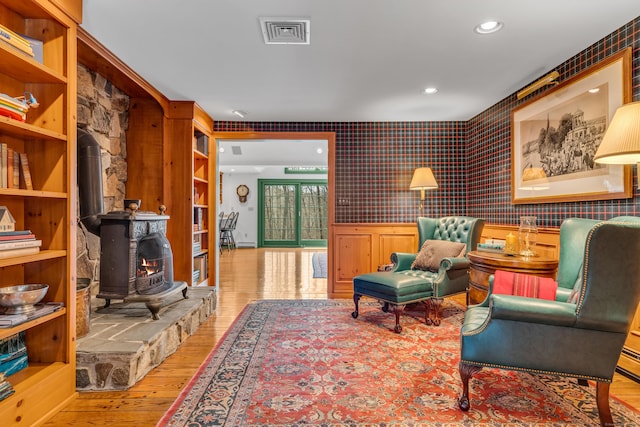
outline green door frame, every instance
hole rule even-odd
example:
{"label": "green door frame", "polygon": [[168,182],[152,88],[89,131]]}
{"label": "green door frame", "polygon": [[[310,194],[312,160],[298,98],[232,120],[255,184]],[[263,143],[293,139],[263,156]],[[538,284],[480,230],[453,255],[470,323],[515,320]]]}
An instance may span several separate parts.
{"label": "green door frame", "polygon": [[[327,247],[327,239],[317,240],[302,240],[302,223],[301,219],[302,207],[301,186],[306,185],[324,185],[328,187],[328,180],[299,179],[258,179],[258,247]],[[295,241],[288,240],[278,241],[265,241],[264,234],[265,217],[264,196],[264,188],[268,185],[291,185],[295,186],[296,192],[296,211],[295,215],[296,219]]]}

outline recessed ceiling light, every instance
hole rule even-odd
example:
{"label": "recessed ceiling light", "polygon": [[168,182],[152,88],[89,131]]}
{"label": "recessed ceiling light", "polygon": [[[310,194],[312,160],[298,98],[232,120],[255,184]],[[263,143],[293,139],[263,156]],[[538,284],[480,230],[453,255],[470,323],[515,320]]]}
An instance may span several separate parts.
{"label": "recessed ceiling light", "polygon": [[588,92],[593,94],[598,93],[600,89],[598,88],[591,88],[593,89],[589,89]]}
{"label": "recessed ceiling light", "polygon": [[224,147],[220,147],[219,150],[220,153],[224,153],[225,150]]}
{"label": "recessed ceiling light", "polygon": [[438,89],[434,87],[428,87],[424,89],[424,93],[427,94],[434,94],[438,92]]}
{"label": "recessed ceiling light", "polygon": [[247,113],[243,111],[239,110],[232,110],[232,113],[240,117],[240,118],[244,118],[245,117]]}
{"label": "recessed ceiling light", "polygon": [[323,149],[319,147],[319,149],[318,147],[316,151],[318,154],[322,154],[323,153]]}
{"label": "recessed ceiling light", "polygon": [[496,21],[487,21],[477,25],[473,30],[478,34],[489,34],[497,32],[503,28],[503,23]]}

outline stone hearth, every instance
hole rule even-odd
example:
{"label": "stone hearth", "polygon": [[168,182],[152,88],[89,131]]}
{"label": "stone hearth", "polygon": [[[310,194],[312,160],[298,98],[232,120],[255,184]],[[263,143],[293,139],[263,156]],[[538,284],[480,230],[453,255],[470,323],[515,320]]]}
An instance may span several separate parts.
{"label": "stone hearth", "polygon": [[214,288],[200,287],[188,288],[187,299],[183,298],[181,293],[167,298],[159,312],[159,320],[153,320],[149,311],[144,303],[126,303],[114,302],[107,308],[102,308],[105,300],[93,298],[89,334],[77,340],[76,363],[76,390],[81,391],[100,390],[100,391],[128,389],[178,349],[181,344],[198,329],[200,325],[216,310],[216,294]]}

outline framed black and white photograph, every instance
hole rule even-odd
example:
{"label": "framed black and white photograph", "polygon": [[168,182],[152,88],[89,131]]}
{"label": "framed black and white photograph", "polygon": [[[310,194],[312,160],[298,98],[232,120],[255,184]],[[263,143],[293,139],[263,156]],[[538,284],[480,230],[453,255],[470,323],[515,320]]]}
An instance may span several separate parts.
{"label": "framed black and white photograph", "polygon": [[619,106],[631,101],[631,51],[627,49],[602,61],[570,79],[545,92],[543,96],[532,99],[512,111],[512,200],[513,204],[524,204],[628,198],[632,196],[632,166],[597,164],[592,160],[615,111]]}

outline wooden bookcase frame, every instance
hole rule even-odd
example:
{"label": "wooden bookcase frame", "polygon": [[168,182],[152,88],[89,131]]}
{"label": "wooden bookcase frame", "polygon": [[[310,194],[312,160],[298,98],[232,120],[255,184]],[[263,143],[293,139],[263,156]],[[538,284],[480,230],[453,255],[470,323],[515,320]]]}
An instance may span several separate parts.
{"label": "wooden bookcase frame", "polygon": [[33,92],[41,107],[28,110],[26,123],[0,116],[0,140],[16,151],[28,154],[34,190],[9,188],[0,189],[0,204],[8,207],[16,221],[16,229],[30,229],[42,243],[40,252],[32,255],[0,259],[0,287],[26,283],[45,283],[50,286],[43,302],[61,302],[65,306],[58,311],[12,327],[0,329],[0,340],[25,331],[29,366],[7,378],[16,392],[0,402],[0,419],[3,425],[40,425],[75,397],[76,297],[76,156],[77,65],[76,58],[76,33],[82,4],[75,0],[50,2],[46,0],[0,0],[0,23],[15,32],[43,41],[43,63],[3,43],[0,46],[0,92],[19,97],[25,92]]}

